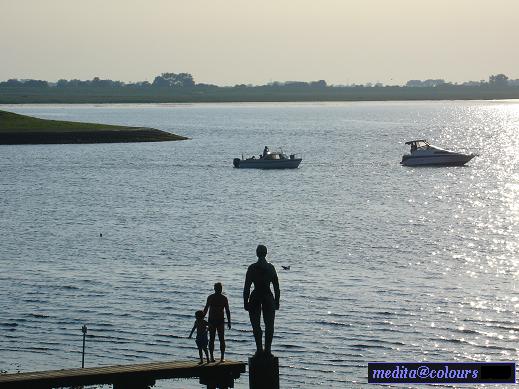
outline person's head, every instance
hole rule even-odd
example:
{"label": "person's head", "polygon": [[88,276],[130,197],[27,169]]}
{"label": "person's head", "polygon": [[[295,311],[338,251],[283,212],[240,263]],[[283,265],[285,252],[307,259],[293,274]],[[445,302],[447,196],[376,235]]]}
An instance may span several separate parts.
{"label": "person's head", "polygon": [[197,320],[202,320],[204,316],[204,312],[202,310],[198,310],[197,312],[196,310],[195,316]]}
{"label": "person's head", "polygon": [[266,257],[267,253],[267,249],[266,246],[262,245],[258,245],[256,251],[256,253],[259,258],[263,258]]}
{"label": "person's head", "polygon": [[214,284],[214,288],[215,292],[219,294],[222,293],[223,287],[221,283],[219,282],[218,282]]}

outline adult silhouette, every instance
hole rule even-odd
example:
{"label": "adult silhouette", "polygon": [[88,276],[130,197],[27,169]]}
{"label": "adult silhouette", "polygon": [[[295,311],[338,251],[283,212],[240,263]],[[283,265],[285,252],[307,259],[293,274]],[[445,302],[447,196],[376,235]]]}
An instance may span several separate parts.
{"label": "adult silhouette", "polygon": [[209,351],[211,359],[211,362],[214,362],[214,350],[215,336],[217,331],[220,345],[221,357],[221,361],[223,362],[226,347],[224,329],[225,331],[224,323],[225,325],[224,311],[226,312],[228,328],[231,329],[231,316],[227,297],[222,294],[223,288],[222,283],[218,282],[214,284],[215,293],[210,295],[207,299],[206,305],[203,311],[204,316],[209,310],[209,316],[208,320],[209,328]]}
{"label": "adult silhouette", "polygon": [[[248,310],[257,349],[256,354],[260,354],[264,351],[267,356],[271,355],[271,347],[274,330],[275,310],[279,310],[280,293],[278,277],[274,266],[266,260],[267,248],[263,245],[258,245],[256,252],[258,258],[257,262],[249,266],[246,275],[243,293],[244,305],[244,309]],[[262,347],[262,331],[260,321],[262,311],[265,328],[265,348]],[[274,297],[270,288],[271,283],[274,289]],[[252,284],[254,284],[254,289],[251,294],[250,289]]]}

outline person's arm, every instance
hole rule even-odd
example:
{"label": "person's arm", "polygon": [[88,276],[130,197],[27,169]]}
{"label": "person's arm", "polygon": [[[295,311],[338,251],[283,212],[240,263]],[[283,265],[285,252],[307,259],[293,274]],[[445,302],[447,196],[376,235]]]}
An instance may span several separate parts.
{"label": "person's arm", "polygon": [[231,329],[231,316],[228,301],[227,297],[225,300],[225,309],[227,317],[228,324],[228,328]]}
{"label": "person's arm", "polygon": [[275,298],[275,309],[277,310],[279,309],[280,301],[280,293],[279,282],[278,278],[277,273],[274,266],[272,266],[273,277],[272,282],[274,288]]}
{"label": "person's arm", "polygon": [[249,309],[249,301],[248,303],[250,293],[250,289],[252,282],[250,275],[250,271],[248,268],[246,275],[246,277],[243,291],[244,309],[248,311]]}
{"label": "person's arm", "polygon": [[204,313],[204,318],[205,316],[206,315],[210,305],[210,302],[211,296],[208,296],[205,307],[203,311]]}
{"label": "person's arm", "polygon": [[192,338],[192,335],[196,328],[196,320],[195,322],[192,329],[190,334],[189,337],[190,338]]}

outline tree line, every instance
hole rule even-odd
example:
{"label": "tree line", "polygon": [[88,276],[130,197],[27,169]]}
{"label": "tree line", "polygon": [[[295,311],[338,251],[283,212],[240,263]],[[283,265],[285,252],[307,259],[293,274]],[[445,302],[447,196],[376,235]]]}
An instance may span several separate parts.
{"label": "tree line", "polygon": [[[95,77],[91,80],[70,79],[72,80],[61,79],[54,83],[49,81],[30,79],[10,79],[0,83],[0,88],[61,88],[65,89],[84,88],[111,88],[148,89],[153,88],[185,90],[194,89],[207,89],[230,88],[228,87],[220,87],[214,84],[196,83],[191,73],[177,73],[167,72],[155,77],[153,82],[141,81],[128,83]],[[468,81],[460,84],[447,82],[443,79],[409,80],[403,87],[441,88],[452,87],[482,87],[505,88],[511,86],[519,86],[519,79],[513,81],[503,74],[490,75],[488,80]],[[328,85],[325,79],[307,82],[301,81],[275,81],[264,85],[236,84],[231,88],[271,88],[275,89],[284,88],[295,89],[320,88],[367,88],[402,87],[397,85],[385,85],[381,83],[352,84],[348,85]]]}
{"label": "tree line", "polygon": [[92,80],[88,80],[70,79],[72,80],[61,79],[54,83],[42,80],[24,79],[25,80],[14,79],[10,79],[6,81],[0,82],[0,87],[28,87],[45,88],[49,87],[64,88],[82,88],[86,87],[97,88],[122,88],[126,87],[133,88],[164,87],[186,88],[193,87],[196,85],[191,74],[187,73],[164,73],[156,77],[152,83],[146,81],[142,81],[131,83],[127,83],[120,81],[116,81],[109,79],[101,79],[95,76]]}
{"label": "tree line", "polygon": [[[93,88],[173,88],[177,89],[202,88],[219,88],[216,84],[196,83],[193,77],[190,73],[177,73],[167,72],[159,75],[154,78],[153,82],[143,81],[128,83],[95,77],[91,80],[87,80],[71,79],[72,80],[61,79],[54,83],[42,80],[26,79],[21,80],[17,79],[10,79],[6,81],[0,82],[0,87],[27,87],[46,88],[50,87],[63,88],[82,88],[86,87]],[[296,87],[326,87],[327,83],[323,79],[318,81],[306,82],[298,81],[276,82],[269,83],[268,86],[281,87],[279,86]],[[239,88],[254,87],[254,85],[248,84],[238,84],[233,87]]]}

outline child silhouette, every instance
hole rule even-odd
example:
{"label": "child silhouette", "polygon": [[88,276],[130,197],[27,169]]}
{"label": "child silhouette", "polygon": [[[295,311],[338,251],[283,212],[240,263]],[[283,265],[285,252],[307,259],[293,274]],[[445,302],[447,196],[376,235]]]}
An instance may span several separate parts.
{"label": "child silhouette", "polygon": [[196,319],[194,323],[193,327],[189,336],[189,338],[192,338],[193,333],[196,328],[197,332],[196,339],[196,344],[198,348],[200,360],[199,365],[204,363],[203,359],[203,355],[202,351],[205,353],[207,361],[209,364],[208,345],[208,331],[207,333],[208,322],[204,318],[204,311],[198,310],[195,314]]}

